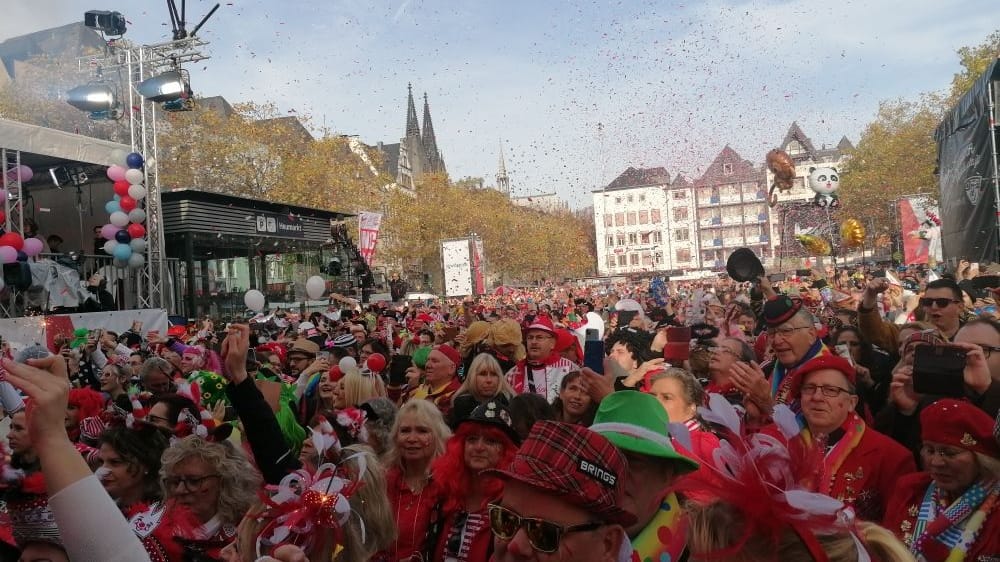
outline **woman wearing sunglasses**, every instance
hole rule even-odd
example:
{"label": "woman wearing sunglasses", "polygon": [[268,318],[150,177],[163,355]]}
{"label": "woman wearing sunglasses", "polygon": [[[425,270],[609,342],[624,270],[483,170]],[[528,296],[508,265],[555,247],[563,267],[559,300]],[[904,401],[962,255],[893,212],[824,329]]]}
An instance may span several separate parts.
{"label": "woman wearing sunglasses", "polygon": [[506,469],[512,461],[517,449],[519,438],[513,427],[509,411],[501,401],[489,400],[479,406],[459,425],[455,434],[449,439],[445,454],[435,461],[432,471],[440,481],[449,483],[443,501],[443,523],[432,560],[451,562],[474,562],[488,559],[493,547],[486,505],[499,499],[504,485],[497,477],[480,475],[481,471],[489,469]]}

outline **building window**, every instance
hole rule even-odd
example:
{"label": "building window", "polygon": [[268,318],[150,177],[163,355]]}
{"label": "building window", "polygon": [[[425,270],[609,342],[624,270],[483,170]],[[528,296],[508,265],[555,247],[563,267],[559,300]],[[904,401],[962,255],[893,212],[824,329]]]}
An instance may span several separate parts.
{"label": "building window", "polygon": [[625,236],[622,232],[617,235],[617,245],[620,246],[624,246],[625,244]]}
{"label": "building window", "polygon": [[723,166],[723,171],[724,175],[732,175],[733,173],[733,165],[730,163],[724,163]]}
{"label": "building window", "polygon": [[676,262],[691,262],[691,253],[690,249],[684,248],[680,248],[676,250]]}
{"label": "building window", "polygon": [[678,221],[688,220],[688,207],[681,207],[673,209],[673,220]]}
{"label": "building window", "polygon": [[652,209],[651,212],[651,222],[655,224],[661,222],[661,213],[659,209]]}
{"label": "building window", "polygon": [[637,237],[636,233],[633,232],[628,234],[628,238],[629,242],[630,245],[634,245],[637,244]]}
{"label": "building window", "polygon": [[804,150],[803,145],[796,140],[791,140],[788,144],[786,148],[786,152],[790,155],[801,154]]}
{"label": "building window", "polygon": [[630,265],[634,266],[638,266],[639,264],[639,257],[640,257],[638,253],[632,253],[629,255],[630,261]]}
{"label": "building window", "polygon": [[656,265],[661,265],[663,262],[663,256],[662,252],[658,251],[654,253],[653,258],[655,266]]}
{"label": "building window", "polygon": [[621,267],[625,267],[627,264],[627,257],[623,254],[617,256],[618,260],[618,266]]}
{"label": "building window", "polygon": [[633,201],[633,197],[632,195],[628,195],[627,197],[627,201],[628,203],[632,203]]}
{"label": "building window", "polygon": [[662,241],[662,233],[659,231],[654,231],[652,234],[651,238],[653,243],[661,243]]}
{"label": "building window", "polygon": [[650,241],[650,233],[646,232],[642,232],[644,233],[640,233],[640,240],[642,244],[648,244]]}
{"label": "building window", "polygon": [[645,202],[646,199],[645,194],[640,194],[638,198],[639,201],[641,202]]}
{"label": "building window", "polygon": [[643,252],[641,256],[642,264],[645,267],[649,267],[653,265],[652,256],[650,252]]}
{"label": "building window", "polygon": [[605,227],[609,227],[613,226],[613,216],[610,214],[606,214],[604,217],[604,225]]}
{"label": "building window", "polygon": [[607,238],[607,245],[608,247],[612,247],[614,244],[614,236],[612,235],[608,235]]}
{"label": "building window", "polygon": [[618,226],[624,226],[625,218],[625,217],[624,213],[616,213],[615,216],[615,225]]}
{"label": "building window", "polygon": [[621,204],[622,200],[622,198],[620,197],[616,197],[615,199],[615,203],[617,204]]}
{"label": "building window", "polygon": [[637,220],[636,213],[634,212],[629,212],[627,215],[627,224],[631,226],[637,224]]}
{"label": "building window", "polygon": [[688,193],[684,190],[674,190],[673,193],[672,198],[675,200],[681,200],[686,199],[686,194]]}
{"label": "building window", "polygon": [[690,238],[690,233],[689,229],[674,229],[674,241],[688,241]]}
{"label": "building window", "polygon": [[616,267],[616,263],[615,256],[611,255],[607,256],[607,267],[612,269]]}
{"label": "building window", "polygon": [[638,216],[639,220],[639,224],[648,224],[649,220],[649,212],[645,210],[640,210]]}

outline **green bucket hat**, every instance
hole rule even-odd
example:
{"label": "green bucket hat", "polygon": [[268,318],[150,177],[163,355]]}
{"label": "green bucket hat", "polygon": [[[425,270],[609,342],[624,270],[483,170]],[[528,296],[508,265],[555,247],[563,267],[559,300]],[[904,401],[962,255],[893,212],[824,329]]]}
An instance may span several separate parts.
{"label": "green bucket hat", "polygon": [[429,347],[422,347],[414,351],[412,357],[412,363],[422,370],[425,367],[429,354],[432,349]]}
{"label": "green bucket hat", "polygon": [[673,461],[679,473],[683,474],[695,471],[700,466],[697,462],[678,453],[671,443],[668,426],[670,422],[664,409],[654,396],[636,391],[621,391],[611,394],[602,400],[590,429],[602,435],[614,444],[620,450]]}

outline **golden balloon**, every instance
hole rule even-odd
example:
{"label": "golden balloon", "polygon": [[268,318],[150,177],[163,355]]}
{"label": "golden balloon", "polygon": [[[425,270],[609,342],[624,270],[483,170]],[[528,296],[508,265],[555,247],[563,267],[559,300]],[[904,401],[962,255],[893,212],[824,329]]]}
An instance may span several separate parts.
{"label": "golden balloon", "polygon": [[795,237],[800,243],[811,255],[820,256],[829,255],[831,252],[831,245],[827,240],[821,237],[807,234],[803,234]]}
{"label": "golden balloon", "polygon": [[864,227],[859,220],[852,218],[847,218],[841,225],[840,231],[842,244],[848,248],[854,248],[862,245],[866,234]]}

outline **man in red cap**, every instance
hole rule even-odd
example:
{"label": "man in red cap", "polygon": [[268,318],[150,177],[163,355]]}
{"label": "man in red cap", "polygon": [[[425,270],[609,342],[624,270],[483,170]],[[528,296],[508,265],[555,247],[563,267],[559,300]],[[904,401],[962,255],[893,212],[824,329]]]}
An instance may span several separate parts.
{"label": "man in red cap", "polygon": [[428,355],[424,370],[424,384],[417,388],[411,396],[411,399],[427,399],[433,402],[447,419],[452,406],[452,397],[461,386],[461,382],[457,376],[457,371],[462,362],[460,353],[450,345],[443,344],[435,347]]}
{"label": "man in red cap", "polygon": [[636,522],[636,516],[622,508],[619,502],[628,473],[626,459],[607,438],[580,426],[547,420],[536,422],[508,470],[488,470],[505,481],[502,499],[489,506],[489,522],[494,538],[494,561],[543,560],[585,562],[615,562],[631,551],[623,528]]}
{"label": "man in red cap", "polygon": [[549,403],[557,396],[562,379],[567,373],[581,369],[577,364],[563,357],[555,351],[557,336],[556,331],[550,319],[545,316],[539,316],[525,329],[526,349],[526,358],[518,362],[506,375],[508,381],[517,393],[533,393],[542,395]]}
{"label": "man in red cap", "polygon": [[882,520],[887,502],[899,478],[916,471],[915,459],[905,447],[869,427],[855,412],[858,400],[856,385],[856,369],[845,359],[829,353],[810,360],[799,367],[793,394],[799,398],[806,426],[790,444],[790,449],[813,457],[819,465],[805,484],[810,489],[833,497],[854,508],[861,519],[878,522]]}

